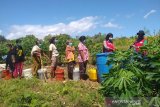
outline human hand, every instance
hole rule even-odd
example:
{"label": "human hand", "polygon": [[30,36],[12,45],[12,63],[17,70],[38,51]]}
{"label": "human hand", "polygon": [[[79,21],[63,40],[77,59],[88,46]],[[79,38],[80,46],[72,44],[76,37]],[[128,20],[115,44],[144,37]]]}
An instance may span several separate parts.
{"label": "human hand", "polygon": [[52,60],[49,60],[49,64],[53,63],[52,62]]}

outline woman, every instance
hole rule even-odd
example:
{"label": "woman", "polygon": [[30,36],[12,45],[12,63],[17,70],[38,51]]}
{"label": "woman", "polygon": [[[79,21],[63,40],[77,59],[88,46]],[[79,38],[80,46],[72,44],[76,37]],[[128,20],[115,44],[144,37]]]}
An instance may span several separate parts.
{"label": "woman", "polygon": [[110,52],[111,52],[115,51],[115,47],[112,40],[113,40],[113,34],[112,33],[108,33],[105,39],[105,41],[103,41],[103,53]]}
{"label": "woman", "polygon": [[41,69],[41,50],[39,46],[39,41],[36,41],[35,44],[36,45],[32,48],[31,55],[33,59],[33,64],[32,71],[32,75],[38,77],[38,69]]}
{"label": "woman", "polygon": [[19,76],[21,78],[22,78],[23,64],[24,60],[25,62],[25,57],[23,49],[21,45],[20,44],[20,40],[17,39],[16,42],[16,46],[14,48],[15,58],[16,60],[15,65],[15,69],[13,73],[14,78],[17,78]]}
{"label": "woman", "polygon": [[55,37],[53,37],[50,39],[49,52],[49,56],[51,64],[51,81],[55,76],[55,71],[57,67],[57,63],[59,54],[57,50],[57,46],[56,48],[55,44],[57,41]]}
{"label": "woman", "polygon": [[132,46],[129,47],[132,48],[133,47],[137,53],[138,52],[140,51],[140,47],[144,46],[147,42],[144,37],[145,34],[143,30],[141,30],[137,33],[138,37]]}
{"label": "woman", "polygon": [[74,46],[72,46],[72,41],[67,41],[66,44],[66,51],[65,49],[66,53],[66,58],[68,65],[67,67],[68,71],[68,78],[72,80],[73,78],[73,71],[75,64],[74,52],[75,50]]}
{"label": "woman", "polygon": [[80,74],[80,78],[85,80],[86,79],[88,78],[86,74],[86,71],[87,63],[89,59],[89,53],[87,47],[86,48],[85,43],[86,37],[85,36],[81,36],[79,39],[80,43],[78,45],[78,49],[79,55],[78,56],[79,64]]}
{"label": "woman", "polygon": [[10,74],[9,72],[9,78],[12,77],[13,77],[13,73],[15,69],[15,65],[14,67],[15,63],[15,59],[14,50],[13,51],[14,48],[12,44],[7,44],[7,45],[9,49],[6,60],[6,70],[7,70],[9,66],[9,70]]}

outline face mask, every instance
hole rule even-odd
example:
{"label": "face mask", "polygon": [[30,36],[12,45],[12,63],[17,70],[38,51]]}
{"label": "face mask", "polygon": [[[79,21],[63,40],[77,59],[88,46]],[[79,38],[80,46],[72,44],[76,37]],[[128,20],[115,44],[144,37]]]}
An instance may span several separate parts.
{"label": "face mask", "polygon": [[86,40],[84,40],[83,43],[86,43]]}
{"label": "face mask", "polygon": [[72,46],[72,43],[69,43],[70,46]]}
{"label": "face mask", "polygon": [[59,40],[55,40],[55,43],[59,42],[57,41]]}
{"label": "face mask", "polygon": [[109,40],[113,40],[113,38],[109,38]]}

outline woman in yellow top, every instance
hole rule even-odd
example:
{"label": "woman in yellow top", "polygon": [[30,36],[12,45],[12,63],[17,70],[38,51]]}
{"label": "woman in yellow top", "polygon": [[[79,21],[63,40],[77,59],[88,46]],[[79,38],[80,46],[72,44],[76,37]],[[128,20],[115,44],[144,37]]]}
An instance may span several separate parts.
{"label": "woman in yellow top", "polygon": [[68,77],[69,79],[73,79],[73,71],[75,64],[75,58],[74,53],[75,49],[73,45],[72,47],[72,42],[73,41],[69,40],[66,42],[66,51],[65,49],[66,53],[66,58],[68,65],[67,67],[68,71]]}

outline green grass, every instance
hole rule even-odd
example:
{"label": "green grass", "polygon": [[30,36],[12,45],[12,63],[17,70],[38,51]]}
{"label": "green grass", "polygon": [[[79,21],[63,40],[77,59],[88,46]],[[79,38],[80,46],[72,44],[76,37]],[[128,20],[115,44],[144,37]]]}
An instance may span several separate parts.
{"label": "green grass", "polygon": [[99,84],[94,82],[90,82],[89,80],[85,81],[68,81],[64,83],[64,82],[53,81],[53,82],[46,83],[37,79],[32,79],[28,80],[24,79],[14,79],[10,80],[0,80],[0,107],[99,107],[104,106],[104,98],[98,92]]}

